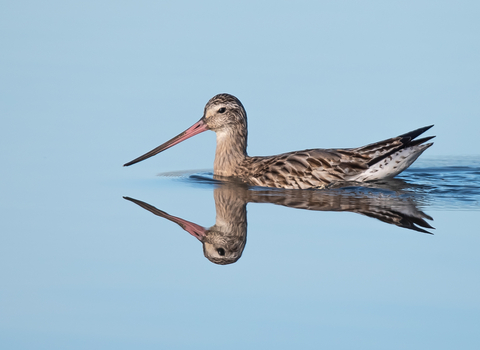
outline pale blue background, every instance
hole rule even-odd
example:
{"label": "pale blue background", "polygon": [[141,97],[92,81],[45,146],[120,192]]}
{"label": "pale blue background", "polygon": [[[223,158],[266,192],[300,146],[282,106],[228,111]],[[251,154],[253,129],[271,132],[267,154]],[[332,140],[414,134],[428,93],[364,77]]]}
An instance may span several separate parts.
{"label": "pale blue background", "polygon": [[421,349],[479,349],[479,301],[477,211],[428,212],[435,218],[436,238],[403,231],[355,214],[305,212],[265,205],[249,205],[249,239],[243,258],[236,264],[226,267],[212,265],[202,256],[201,245],[178,228],[120,199],[123,194],[138,198],[170,212],[209,227],[215,221],[212,191],[154,177],[160,171],[212,168],[215,144],[213,132],[202,134],[150,160],[126,169],[121,165],[167,140],[198,120],[208,99],[220,92],[230,92],[242,100],[249,114],[249,152],[253,155],[265,155],[312,147],[353,147],[390,137],[425,125],[436,124],[430,132],[438,137],[426,156],[478,155],[480,122],[480,3],[476,1],[236,1],[0,1],[0,158],[1,165],[0,198],[0,341],[2,349],[185,348],[268,348]]}
{"label": "pale blue background", "polygon": [[[2,148],[11,151],[9,156],[24,154],[33,148],[44,156],[60,148],[71,157],[96,152],[110,155],[108,162],[122,164],[182,131],[200,118],[206,101],[219,92],[229,92],[239,97],[249,112],[250,133],[249,150],[252,155],[265,155],[312,147],[353,147],[395,135],[425,125],[436,124],[432,132],[440,137],[429,155],[479,154],[480,106],[480,4],[475,1],[347,1],[313,2],[138,1],[132,2],[103,1],[53,2],[2,1],[0,14],[1,42],[1,74]],[[211,167],[215,142],[214,135],[204,134],[149,163],[164,162],[165,170]],[[94,158],[84,166],[98,166]],[[145,171],[138,166],[131,171]]]}

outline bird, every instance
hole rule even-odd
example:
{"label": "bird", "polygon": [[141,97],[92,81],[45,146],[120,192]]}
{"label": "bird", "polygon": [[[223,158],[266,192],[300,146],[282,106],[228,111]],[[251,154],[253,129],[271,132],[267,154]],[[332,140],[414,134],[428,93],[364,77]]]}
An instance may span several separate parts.
{"label": "bird", "polygon": [[[246,184],[233,182],[210,182],[215,185],[213,191],[216,213],[215,224],[208,228],[182,218],[174,216],[147,203],[127,196],[123,198],[134,203],[156,215],[175,223],[202,243],[204,256],[213,263],[221,265],[232,264],[239,260],[245,248],[247,240],[247,203],[260,203],[280,205],[285,207],[306,210],[330,212],[349,212],[361,214],[381,221],[385,223],[427,234],[433,234],[426,229],[435,229],[425,220],[434,220],[419,209],[419,200],[415,194],[401,189],[405,183],[398,179],[383,183],[380,187],[373,186],[374,191],[362,191],[362,187],[343,189],[331,189],[320,191],[302,191],[286,189],[271,189],[267,188],[255,189],[249,188]],[[267,227],[276,227],[269,222]],[[279,239],[283,239],[283,235],[275,236]],[[185,198],[183,191],[181,198]],[[195,177],[189,179],[195,181]]]}
{"label": "bird", "polygon": [[415,139],[433,126],[432,125],[417,129],[407,133],[381,141],[355,148],[331,149],[309,149],[270,156],[248,156],[247,151],[247,113],[239,99],[231,94],[223,93],[215,96],[207,102],[201,119],[183,132],[143,155],[123,165],[129,166],[151,157],[199,133],[209,130],[215,131],[217,143],[214,164],[214,175],[217,179],[228,178],[235,178],[251,186],[292,189],[321,189],[344,183],[375,181],[394,177],[409,167],[432,143],[425,143],[436,136]]}

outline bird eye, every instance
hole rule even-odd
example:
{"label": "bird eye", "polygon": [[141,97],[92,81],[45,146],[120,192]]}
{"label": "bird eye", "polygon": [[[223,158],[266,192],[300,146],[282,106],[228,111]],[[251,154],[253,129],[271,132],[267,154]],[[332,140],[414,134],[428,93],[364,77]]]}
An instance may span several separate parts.
{"label": "bird eye", "polygon": [[222,248],[218,248],[217,251],[220,256],[224,256],[225,254],[225,250]]}
{"label": "bird eye", "polygon": [[224,107],[221,108],[217,111],[220,113],[224,113],[226,110],[226,108]]}

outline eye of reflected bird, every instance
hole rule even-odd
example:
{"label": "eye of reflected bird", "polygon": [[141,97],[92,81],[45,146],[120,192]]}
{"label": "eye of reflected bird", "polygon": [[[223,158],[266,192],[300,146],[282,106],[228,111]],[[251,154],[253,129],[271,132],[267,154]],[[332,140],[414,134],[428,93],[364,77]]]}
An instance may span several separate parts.
{"label": "eye of reflected bird", "polygon": [[217,111],[220,113],[224,113],[226,110],[226,108],[224,107],[221,108]]}
{"label": "eye of reflected bird", "polygon": [[225,254],[225,250],[222,248],[218,248],[217,251],[220,256],[224,256]]}

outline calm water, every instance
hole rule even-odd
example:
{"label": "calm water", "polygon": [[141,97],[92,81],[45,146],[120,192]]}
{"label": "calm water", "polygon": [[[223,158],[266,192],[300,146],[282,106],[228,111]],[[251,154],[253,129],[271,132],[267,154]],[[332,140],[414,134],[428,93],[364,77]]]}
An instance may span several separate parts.
{"label": "calm water", "polygon": [[[14,186],[5,189],[2,223],[0,309],[2,349],[100,349],[111,348],[174,349],[317,348],[344,349],[477,349],[480,345],[480,279],[479,275],[480,157],[423,158],[396,179],[380,183],[323,190],[280,190],[248,187],[214,180],[210,171],[190,171],[162,174],[128,173],[127,169],[115,169],[123,178],[90,170],[67,181],[47,170],[34,181],[40,181],[21,191]],[[27,183],[28,171],[19,176]]]}

